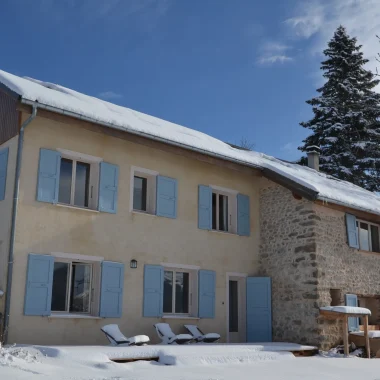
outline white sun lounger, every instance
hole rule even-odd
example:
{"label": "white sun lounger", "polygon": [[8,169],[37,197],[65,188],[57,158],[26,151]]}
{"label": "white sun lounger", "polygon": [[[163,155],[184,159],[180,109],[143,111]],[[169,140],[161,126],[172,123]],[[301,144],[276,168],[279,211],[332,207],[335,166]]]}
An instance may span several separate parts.
{"label": "white sun lounger", "polygon": [[163,344],[183,344],[190,343],[193,339],[192,335],[187,334],[183,334],[175,335],[172,330],[168,323],[158,323],[154,325],[158,335],[162,341]]}
{"label": "white sun lounger", "polygon": [[101,329],[104,333],[110,342],[114,346],[118,346],[122,345],[131,346],[137,346],[146,345],[150,340],[148,336],[144,335],[139,335],[128,338],[123,335],[120,330],[117,324],[110,324],[102,327]]}
{"label": "white sun lounger", "polygon": [[215,333],[211,333],[205,334],[195,325],[184,325],[184,326],[190,333],[197,342],[210,343],[212,343],[216,342],[221,338],[219,334]]}

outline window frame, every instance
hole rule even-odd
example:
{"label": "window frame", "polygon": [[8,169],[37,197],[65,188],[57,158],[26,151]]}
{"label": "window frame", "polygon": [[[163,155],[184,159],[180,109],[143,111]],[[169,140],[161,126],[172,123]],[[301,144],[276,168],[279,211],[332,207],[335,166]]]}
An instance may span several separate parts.
{"label": "window frame", "polygon": [[[148,214],[152,215],[156,215],[156,198],[157,178],[159,172],[148,169],[133,166],[131,167],[130,192],[130,211],[136,213]],[[146,211],[137,209],[134,209],[134,176],[147,179],[146,194]]]}
{"label": "window frame", "polygon": [[[92,311],[91,309],[93,292],[93,275],[94,269],[92,264],[90,263],[78,261],[67,261],[63,260],[54,260],[54,264],[57,263],[63,263],[68,264],[69,268],[67,275],[66,293],[65,302],[65,310],[61,310],[59,311],[55,310],[51,310],[51,313],[63,313],[72,314],[87,315],[91,315]],[[88,312],[78,312],[70,311],[71,295],[72,285],[73,265],[85,265],[90,266],[91,270],[90,275],[90,287],[89,285],[90,291],[88,305]]]}
{"label": "window frame", "polygon": [[[184,265],[165,263],[161,263],[164,271],[172,271],[175,280],[175,272],[180,272],[189,273],[189,313],[175,313],[175,286],[173,286],[172,292],[172,313],[167,312],[163,311],[163,318],[198,317],[198,279],[200,267],[192,265]],[[162,302],[164,302],[164,291],[162,294]]]}
{"label": "window frame", "polygon": [[[61,154],[61,159],[72,160],[72,173],[70,195],[70,203],[57,202],[60,205],[66,205],[71,207],[84,209],[97,210],[98,208],[99,185],[100,173],[100,163],[104,160],[101,158],[84,154],[63,149],[57,149]],[[75,191],[76,173],[77,163],[80,162],[90,165],[89,181],[88,186],[88,206],[81,206],[75,205]],[[62,180],[60,176],[59,181]],[[59,198],[59,192],[58,194],[58,200]]]}
{"label": "window frame", "polygon": [[[191,271],[185,269],[175,268],[164,268],[164,272],[172,272],[173,274],[172,298],[172,312],[164,312],[165,315],[178,315],[187,316],[191,314],[192,296],[192,290],[191,292],[192,284],[192,275]],[[188,312],[186,313],[180,313],[176,312],[175,308],[176,304],[176,273],[186,273],[189,275],[188,294]]]}
{"label": "window frame", "polygon": [[[380,244],[380,225],[375,223],[369,222],[365,220],[360,219],[356,219],[356,224],[357,234],[358,238],[359,250],[367,252],[380,253],[380,252],[374,251],[372,249],[372,233],[371,226],[374,226],[378,228],[379,234],[379,246]],[[360,223],[367,224],[368,228],[369,246],[369,250],[367,250],[361,247],[360,228]]]}
{"label": "window frame", "polygon": [[[211,231],[224,233],[237,234],[237,197],[238,191],[217,186],[210,185],[211,190],[212,194],[216,194],[216,216],[215,214],[216,222],[216,229],[213,228],[213,224],[211,220]],[[227,221],[227,230],[219,230],[219,195],[227,196],[228,198],[227,206],[228,210]],[[213,204],[211,204],[211,212],[213,216]]]}
{"label": "window frame", "polygon": [[[91,265],[91,271],[89,303],[89,312],[75,312],[69,311],[70,307],[69,300],[70,293],[66,293],[66,311],[57,311],[51,310],[51,316],[58,315],[89,316],[98,317],[100,309],[101,276],[101,262],[104,261],[104,257],[92,256],[59,252],[52,252],[51,254],[54,258],[54,262],[66,263],[70,263],[70,275],[71,277],[72,263]],[[68,281],[67,287],[71,286],[71,281]],[[67,289],[66,292],[71,290]]]}

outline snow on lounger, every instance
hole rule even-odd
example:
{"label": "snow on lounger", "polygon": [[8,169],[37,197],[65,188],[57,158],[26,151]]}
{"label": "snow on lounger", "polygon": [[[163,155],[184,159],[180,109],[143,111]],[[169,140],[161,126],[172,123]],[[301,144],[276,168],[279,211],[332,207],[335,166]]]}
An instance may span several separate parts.
{"label": "snow on lounger", "polygon": [[108,339],[113,346],[125,345],[132,346],[140,346],[146,344],[150,341],[149,337],[145,335],[139,335],[128,338],[123,335],[120,330],[117,324],[110,324],[102,327],[101,329],[105,334]]}
{"label": "snow on lounger", "polygon": [[168,323],[158,323],[154,325],[158,335],[162,341],[163,344],[185,344],[190,342],[194,339],[191,335],[187,334],[183,334],[175,335],[172,330]]}
{"label": "snow on lounger", "polygon": [[220,339],[220,335],[216,333],[211,333],[205,334],[195,325],[184,325],[184,326],[196,340],[197,342],[212,343],[216,342]]}

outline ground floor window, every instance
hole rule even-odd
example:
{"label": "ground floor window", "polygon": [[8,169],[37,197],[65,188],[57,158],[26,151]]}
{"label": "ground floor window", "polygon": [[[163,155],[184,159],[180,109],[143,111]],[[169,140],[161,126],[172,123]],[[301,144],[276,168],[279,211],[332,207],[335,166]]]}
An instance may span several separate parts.
{"label": "ground floor window", "polygon": [[91,312],[91,292],[92,286],[93,268],[92,264],[77,262],[64,262],[56,261],[54,264],[51,311],[56,312],[89,313]]}
{"label": "ground floor window", "polygon": [[182,270],[170,270],[168,269],[164,271],[164,284],[163,307],[163,312],[166,314],[189,314],[190,310],[190,291],[191,287],[190,282],[190,273]]}

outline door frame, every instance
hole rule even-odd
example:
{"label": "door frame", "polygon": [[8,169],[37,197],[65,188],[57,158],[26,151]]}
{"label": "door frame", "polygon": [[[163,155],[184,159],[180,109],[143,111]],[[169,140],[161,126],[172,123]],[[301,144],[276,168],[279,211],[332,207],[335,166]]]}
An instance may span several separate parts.
{"label": "door frame", "polygon": [[[244,280],[248,277],[248,273],[231,272],[227,272],[226,275],[226,303],[225,301],[226,307],[226,342],[228,343],[230,342],[229,323],[229,282],[231,277],[236,277],[240,278]],[[240,312],[239,314],[239,319],[242,317]],[[243,313],[246,313],[246,310],[243,310]]]}

